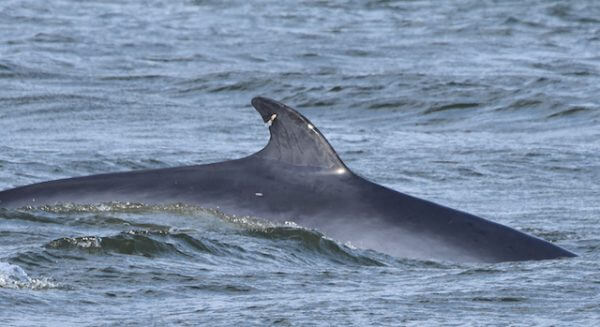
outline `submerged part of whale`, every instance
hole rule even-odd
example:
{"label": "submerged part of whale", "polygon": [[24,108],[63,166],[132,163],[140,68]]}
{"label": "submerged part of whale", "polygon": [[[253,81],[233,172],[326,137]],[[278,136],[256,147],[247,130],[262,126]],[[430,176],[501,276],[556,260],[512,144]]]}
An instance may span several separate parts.
{"label": "submerged part of whale", "polygon": [[0,192],[0,207],[14,208],[65,203],[137,202],[149,204],[186,203],[208,208],[217,208],[226,214],[255,216],[277,222],[292,221],[306,228],[313,228],[333,238],[359,247],[377,250],[397,257],[454,262],[492,262],[549,259],[575,256],[570,252],[543,240],[473,215],[410,196],[373,183],[357,175],[348,169],[318,129],[302,115],[284,104],[262,97],[252,99],[252,104],[269,126],[270,140],[264,149],[245,158],[218,163],[174,168],[115,173],[65,179],[29,185]]}

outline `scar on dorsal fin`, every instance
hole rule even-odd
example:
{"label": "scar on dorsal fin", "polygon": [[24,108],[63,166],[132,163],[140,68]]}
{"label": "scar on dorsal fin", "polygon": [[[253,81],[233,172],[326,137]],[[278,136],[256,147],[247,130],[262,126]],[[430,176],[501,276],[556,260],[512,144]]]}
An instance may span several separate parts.
{"label": "scar on dorsal fin", "polygon": [[295,110],[277,101],[263,97],[255,97],[252,101],[252,105],[260,114],[269,127],[270,139],[265,148],[254,155],[266,159],[279,161],[292,165],[314,167],[331,170],[338,173],[349,171],[335,151],[317,128],[306,118]]}

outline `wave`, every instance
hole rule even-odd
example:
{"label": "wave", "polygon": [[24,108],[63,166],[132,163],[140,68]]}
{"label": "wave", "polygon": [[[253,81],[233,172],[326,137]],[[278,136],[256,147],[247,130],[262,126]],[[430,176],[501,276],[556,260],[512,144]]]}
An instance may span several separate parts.
{"label": "wave", "polygon": [[37,215],[31,212],[19,210],[9,210],[4,208],[0,208],[0,219],[13,220],[19,220],[32,222],[43,223],[50,223],[48,224],[58,223],[54,219],[41,215]]}
{"label": "wave", "polygon": [[482,105],[478,103],[458,102],[457,103],[453,103],[441,105],[436,105],[429,108],[421,113],[425,115],[444,111],[453,110],[467,109],[476,108]]}
{"label": "wave", "polygon": [[[371,250],[357,249],[349,243],[344,244],[330,238],[316,230],[307,229],[290,222],[282,224],[275,223],[256,217],[229,215],[217,210],[182,204],[156,205],[146,205],[138,203],[123,203],[116,202],[90,205],[66,204],[31,208],[13,213],[4,211],[0,217],[9,217],[42,223],[58,223],[71,226],[82,226],[86,229],[90,226],[108,228],[114,231],[115,227],[128,229],[111,235],[90,235],[74,237],[61,237],[44,244],[44,248],[49,251],[59,250],[68,252],[77,251],[90,255],[124,254],[148,257],[173,256],[193,257],[200,256],[208,256],[240,259],[245,262],[269,258],[276,261],[287,261],[311,263],[326,261],[333,264],[368,266],[385,266],[399,264],[395,259]],[[140,222],[147,219],[147,214],[165,213],[179,215],[186,219],[195,219],[193,226],[180,229],[164,224]],[[216,229],[201,222],[199,226],[196,223],[207,218],[217,222]]]}
{"label": "wave", "polygon": [[556,118],[569,116],[579,114],[587,111],[591,111],[591,109],[583,107],[577,106],[573,107],[571,107],[565,110],[554,113],[547,116],[547,118]]}
{"label": "wave", "polygon": [[287,247],[292,251],[300,252],[307,256],[317,255],[335,263],[366,266],[385,266],[386,264],[374,258],[375,251],[366,251],[363,253],[348,243],[343,245],[314,230],[310,230],[295,226],[273,226],[275,227],[256,228],[248,229],[246,233],[249,235],[272,241],[289,243]]}
{"label": "wave", "polygon": [[211,247],[205,245],[203,242],[183,233],[179,234],[173,234],[163,231],[132,230],[127,232],[122,232],[116,235],[103,237],[97,236],[66,237],[54,240],[46,244],[44,248],[59,250],[76,250],[85,251],[91,254],[101,254],[114,253],[130,255],[138,255],[148,257],[154,257],[167,254],[174,254],[178,255],[189,256],[190,254],[185,251],[184,247],[191,248],[197,252],[212,252]]}
{"label": "wave", "polygon": [[53,282],[46,278],[31,278],[20,266],[0,261],[0,288],[24,289],[23,288],[36,290],[40,290],[52,288],[57,288],[58,284]]}
{"label": "wave", "polygon": [[53,240],[44,245],[47,250],[78,251],[91,255],[99,255],[118,254],[142,256],[150,258],[165,256],[182,256],[187,258],[202,255],[207,255],[226,258],[245,259],[245,261],[254,261],[267,256],[277,260],[290,261],[287,255],[291,254],[295,261],[299,260],[305,262],[325,260],[338,264],[368,266],[386,266],[383,262],[376,259],[376,253],[371,251],[363,251],[353,248],[350,244],[342,245],[318,232],[296,227],[277,227],[257,228],[255,224],[251,229],[243,231],[244,235],[262,239],[268,242],[275,242],[276,246],[258,241],[259,247],[285,249],[286,251],[275,254],[267,254],[265,249],[249,251],[242,246],[223,241],[208,239],[199,239],[185,233],[172,233],[165,231],[132,230],[114,235],[104,236],[93,236],[65,237]]}

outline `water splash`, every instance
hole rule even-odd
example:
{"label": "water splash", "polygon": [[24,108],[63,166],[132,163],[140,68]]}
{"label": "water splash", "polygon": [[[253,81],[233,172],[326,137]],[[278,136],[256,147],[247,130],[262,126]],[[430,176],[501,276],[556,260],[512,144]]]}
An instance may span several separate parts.
{"label": "water splash", "polygon": [[46,278],[31,278],[20,266],[0,261],[0,288],[21,289],[44,290],[44,289],[57,288],[58,284]]}

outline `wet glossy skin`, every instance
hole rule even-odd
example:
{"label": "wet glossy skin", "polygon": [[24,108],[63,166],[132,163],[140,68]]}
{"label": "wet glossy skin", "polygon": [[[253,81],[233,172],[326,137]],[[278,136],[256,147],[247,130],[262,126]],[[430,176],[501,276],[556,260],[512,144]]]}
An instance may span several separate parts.
{"label": "wet glossy skin", "polygon": [[574,254],[550,243],[478,217],[403,194],[368,181],[350,171],[343,163],[320,132],[306,118],[287,106],[267,98],[256,98],[251,102],[270,127],[271,139],[264,149],[246,158],[219,163],[204,165],[88,176],[34,184],[0,192],[0,207],[13,208],[61,203],[138,202],[150,204],[178,202],[219,209],[227,214],[256,216],[277,222],[292,221],[303,227],[316,229],[340,241],[348,241],[357,246],[376,250],[400,257],[459,262],[491,262],[548,259],[574,256]]}

